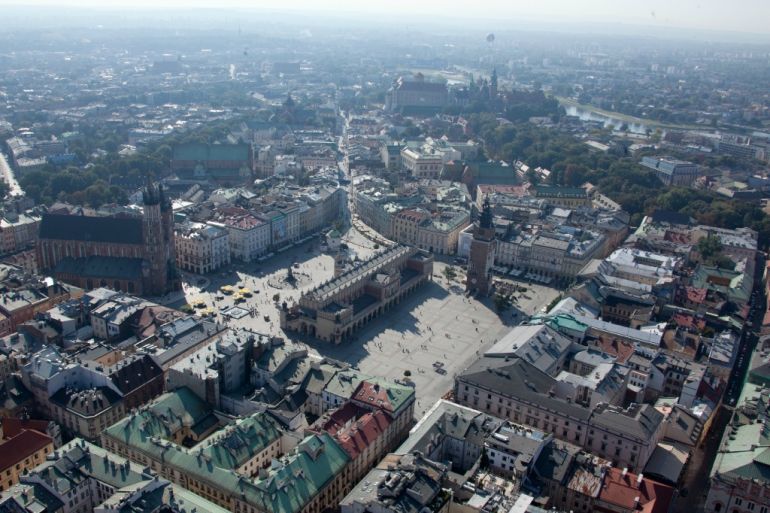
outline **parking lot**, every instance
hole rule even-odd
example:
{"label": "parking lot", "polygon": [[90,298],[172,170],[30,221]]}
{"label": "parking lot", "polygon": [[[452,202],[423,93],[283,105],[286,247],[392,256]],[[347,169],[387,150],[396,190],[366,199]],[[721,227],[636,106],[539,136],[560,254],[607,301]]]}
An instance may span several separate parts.
{"label": "parking lot", "polygon": [[[352,341],[336,346],[307,338],[300,338],[319,354],[347,362],[365,373],[396,379],[404,379],[407,370],[416,388],[419,414],[451,389],[455,376],[522,319],[539,311],[557,296],[558,291],[538,285],[526,285],[526,292],[519,293],[513,307],[501,315],[495,312],[491,298],[478,299],[465,297],[461,272],[451,281],[443,273],[445,262],[435,262],[434,281],[421,288],[387,316],[376,319],[359,332]],[[180,297],[169,304],[178,307],[194,299],[202,303],[198,311],[208,308],[216,312],[215,319],[233,326],[248,328],[258,332],[300,340],[299,334],[285,333],[280,329],[278,305],[272,300],[275,293],[280,296],[279,302],[296,300],[302,292],[333,276],[333,258],[319,252],[317,240],[293,248],[262,263],[233,266],[230,270],[205,277],[189,276],[184,290],[185,298]],[[237,291],[239,286],[247,287],[252,295],[238,305],[249,313],[237,319],[223,315],[222,310],[234,306],[234,295],[223,295],[219,289],[227,284]],[[268,282],[284,275],[288,266],[292,266],[294,272],[309,276],[311,280],[304,286],[293,289],[271,287]],[[375,250],[362,236],[353,234],[348,241],[363,259]]]}

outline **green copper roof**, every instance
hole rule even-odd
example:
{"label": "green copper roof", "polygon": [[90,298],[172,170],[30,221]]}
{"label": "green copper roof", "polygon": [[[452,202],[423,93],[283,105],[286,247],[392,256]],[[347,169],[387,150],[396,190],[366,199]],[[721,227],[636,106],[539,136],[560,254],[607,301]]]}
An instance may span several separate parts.
{"label": "green copper roof", "polygon": [[394,412],[399,411],[403,405],[414,398],[414,389],[408,386],[395,383],[384,378],[368,375],[352,370],[338,371],[335,376],[330,380],[326,387],[327,392],[340,397],[347,398],[351,398],[362,381],[366,381],[378,385],[386,390],[388,398],[393,407]]}
{"label": "green copper roof", "polygon": [[216,144],[210,145],[206,144],[190,143],[175,146],[173,150],[173,160],[214,161],[236,161],[241,160],[245,161],[249,159],[249,144]]}
{"label": "green copper roof", "polygon": [[561,333],[565,333],[570,331],[577,332],[584,332],[588,329],[588,325],[579,321],[570,315],[564,314],[560,314],[556,315],[539,315],[533,316],[528,323],[535,324],[542,323]]}
{"label": "green copper roof", "polygon": [[281,459],[279,467],[272,470],[267,478],[257,481],[256,486],[269,510],[273,513],[294,513],[301,510],[316,494],[342,470],[349,460],[348,456],[332,437],[325,433],[305,438],[292,453]]}
{"label": "green copper roof", "polygon": [[[348,456],[332,437],[325,433],[306,438],[289,454],[274,462],[267,476],[256,481],[235,471],[282,435],[276,421],[267,414],[261,412],[239,420],[217,432],[196,446],[189,449],[178,445],[171,440],[174,434],[184,426],[191,428],[213,415],[206,405],[185,387],[165,394],[149,407],[127,417],[106,430],[104,436],[124,443],[168,467],[175,468],[202,481],[232,497],[236,496],[249,503],[271,513],[297,513],[348,463]],[[190,407],[190,412],[182,411],[184,407]]]}
{"label": "green copper roof", "polygon": [[272,417],[263,413],[258,413],[249,417],[237,420],[234,426],[230,426],[212,435],[204,442],[205,446],[202,453],[210,458],[213,464],[222,468],[235,470],[245,464],[257,454],[266,448],[282,435],[278,424]]}

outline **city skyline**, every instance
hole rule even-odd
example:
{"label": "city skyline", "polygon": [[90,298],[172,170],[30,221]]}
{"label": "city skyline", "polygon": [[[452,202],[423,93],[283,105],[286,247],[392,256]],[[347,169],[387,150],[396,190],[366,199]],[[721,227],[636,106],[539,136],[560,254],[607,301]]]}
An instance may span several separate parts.
{"label": "city skyline", "polygon": [[770,4],[752,0],[738,0],[731,4],[731,9],[724,9],[724,4],[715,0],[686,0],[675,2],[652,0],[643,3],[626,1],[588,0],[577,3],[564,0],[551,0],[535,3],[517,1],[504,3],[496,0],[481,0],[469,6],[463,3],[449,3],[436,0],[426,0],[416,3],[374,1],[364,3],[351,0],[333,0],[321,6],[310,0],[261,0],[254,2],[239,0],[227,0],[216,2],[209,0],[166,0],[157,2],[117,0],[106,5],[98,0],[67,0],[53,4],[50,0],[30,0],[22,5],[16,0],[2,0],[0,6],[47,7],[70,7],[105,10],[121,10],[127,8],[134,10],[155,10],[238,9],[258,12],[262,10],[315,13],[334,15],[397,15],[407,5],[411,16],[428,15],[444,20],[485,21],[498,25],[502,21],[512,21],[574,25],[585,25],[585,31],[590,32],[594,26],[615,24],[644,26],[659,29],[676,29],[701,30],[770,36],[770,29],[765,22],[770,16]]}

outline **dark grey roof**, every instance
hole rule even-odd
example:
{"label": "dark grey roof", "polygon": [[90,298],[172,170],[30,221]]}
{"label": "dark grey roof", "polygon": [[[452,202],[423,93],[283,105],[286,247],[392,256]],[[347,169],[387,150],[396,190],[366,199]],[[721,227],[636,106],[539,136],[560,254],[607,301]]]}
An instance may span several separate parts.
{"label": "dark grey roof", "polygon": [[51,402],[69,410],[84,416],[90,417],[103,411],[109,408],[122,399],[114,391],[107,387],[97,387],[85,390],[72,390],[67,387],[63,387],[50,398]]}
{"label": "dark grey roof", "polygon": [[123,244],[143,244],[143,239],[142,221],[139,217],[133,218],[101,217],[93,216],[46,214],[41,218],[39,235],[40,239],[71,240],[118,243]]}
{"label": "dark grey roof", "polygon": [[177,357],[206,340],[213,337],[226,329],[217,323],[203,320],[198,320],[192,317],[186,317],[169,322],[162,326],[156,333],[160,348],[152,357],[162,368]]}
{"label": "dark grey roof", "polygon": [[551,397],[547,394],[555,384],[555,379],[518,357],[502,358],[482,357],[457,377],[459,381],[475,385],[485,389],[495,391],[505,396],[520,399],[580,420],[587,420],[590,416],[590,410],[558,398]]}
{"label": "dark grey roof", "polygon": [[139,258],[113,257],[97,256],[91,256],[84,258],[66,258],[60,261],[56,266],[54,270],[54,275],[74,275],[87,278],[122,279],[133,280],[142,278],[142,270],[143,260]]}
{"label": "dark grey roof", "polygon": [[579,449],[574,446],[552,441],[544,446],[537,458],[533,468],[536,475],[540,478],[553,481],[564,484],[569,470],[576,455]]}
{"label": "dark grey roof", "polygon": [[591,421],[593,427],[612,431],[627,437],[634,437],[643,441],[650,441],[658,427],[663,420],[663,415],[651,405],[647,404],[641,405],[635,404],[624,410],[601,403],[594,411]]}
{"label": "dark grey roof", "polygon": [[126,364],[120,363],[111,369],[110,374],[110,378],[116,386],[123,394],[127,394],[139,388],[147,383],[163,374],[163,370],[147,355],[143,355]]}

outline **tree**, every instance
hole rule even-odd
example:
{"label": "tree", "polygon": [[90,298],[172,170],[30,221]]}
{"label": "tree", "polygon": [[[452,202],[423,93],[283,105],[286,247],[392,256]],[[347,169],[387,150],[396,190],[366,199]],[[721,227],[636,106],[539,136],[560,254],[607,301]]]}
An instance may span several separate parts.
{"label": "tree", "polygon": [[698,251],[704,260],[710,260],[718,255],[722,250],[722,245],[720,239],[716,235],[710,234],[698,241],[697,246]]}
{"label": "tree", "polygon": [[498,313],[508,310],[511,306],[511,300],[509,296],[499,293],[494,296],[494,302],[495,308]]}

